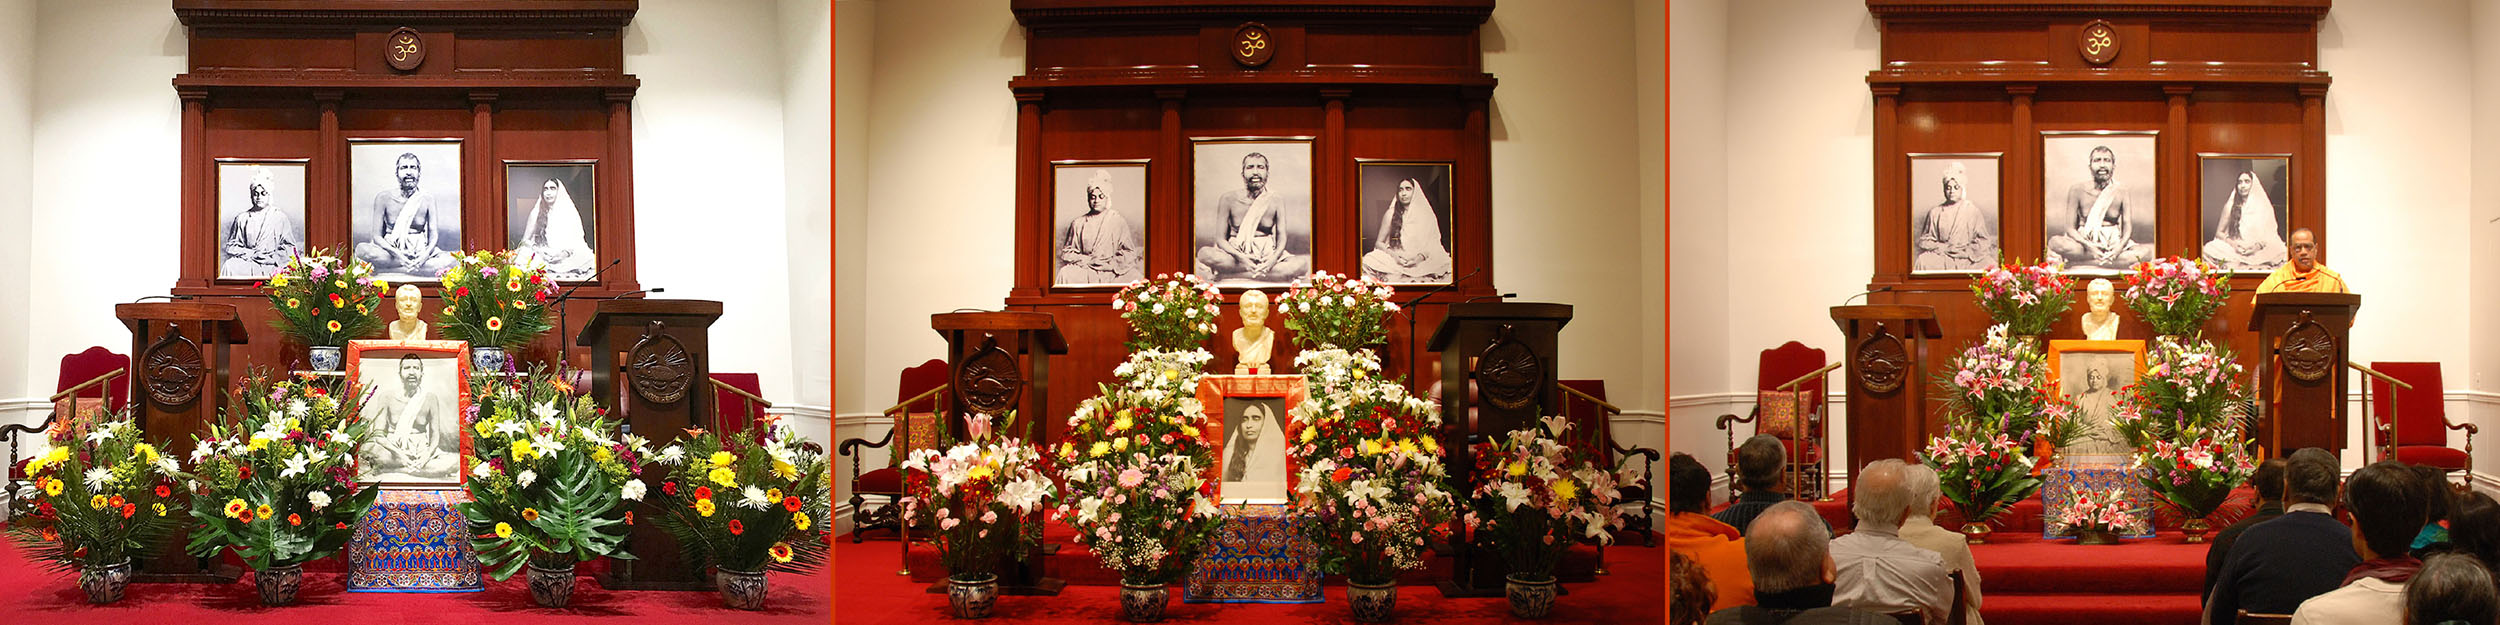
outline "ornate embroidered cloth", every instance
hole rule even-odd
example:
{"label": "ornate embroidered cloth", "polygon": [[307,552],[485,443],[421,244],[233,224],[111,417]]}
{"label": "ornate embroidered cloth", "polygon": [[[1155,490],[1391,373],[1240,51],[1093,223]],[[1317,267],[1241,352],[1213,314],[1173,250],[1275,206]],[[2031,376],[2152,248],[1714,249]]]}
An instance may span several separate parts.
{"label": "ornate embroidered cloth", "polygon": [[383,592],[466,592],[482,590],[480,566],[468,532],[466,517],[452,506],[469,500],[463,490],[386,489],[377,496],[374,506],[362,516],[347,549],[351,567],[346,586],[352,591]]}
{"label": "ornate embroidered cloth", "polygon": [[2074,532],[2057,521],[2079,494],[2087,491],[2102,496],[2114,489],[2121,490],[2134,507],[2134,521],[2118,533],[2124,538],[2147,538],[2153,536],[2153,510],[2156,504],[2151,494],[2129,470],[2123,456],[2111,456],[2109,460],[2059,459],[2042,471],[2040,495],[2042,499],[2044,538],[2073,538]]}
{"label": "ornate embroidered cloth", "polygon": [[1315,548],[1299,535],[1283,504],[1231,504],[1219,506],[1228,516],[1213,543],[1194,568],[1184,584],[1183,601],[1201,603],[1320,603],[1323,599],[1319,574],[1308,569],[1304,560]]}

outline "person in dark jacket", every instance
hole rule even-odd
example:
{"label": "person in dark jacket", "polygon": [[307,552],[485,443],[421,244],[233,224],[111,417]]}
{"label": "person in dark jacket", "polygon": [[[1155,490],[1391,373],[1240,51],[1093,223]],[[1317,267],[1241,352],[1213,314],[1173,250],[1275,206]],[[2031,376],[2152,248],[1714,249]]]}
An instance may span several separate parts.
{"label": "person in dark jacket", "polygon": [[1781,440],[1771,435],[1754,435],[1739,446],[1736,455],[1738,478],[1744,490],[1731,505],[1711,516],[1740,530],[1746,529],[1757,515],[1772,505],[1792,498],[1785,488],[1786,455]]}
{"label": "person in dark jacket", "polygon": [[2257,467],[2250,481],[2259,499],[2257,509],[2249,516],[2217,532],[2211,542],[2206,560],[2206,569],[2202,590],[2210,594],[2227,555],[2238,536],[2249,528],[2282,515],[2284,511],[2284,470],[2286,462],[2283,458],[2267,459]]}
{"label": "person in dark jacket", "polygon": [[2329,505],[2336,501],[2340,461],[2331,453],[2314,447],[2296,451],[2286,462],[2285,514],[2251,527],[2236,537],[2209,595],[2205,611],[2209,624],[2234,625],[2239,609],[2261,614],[2290,614],[2306,600],[2342,586],[2346,574],[2363,561],[2352,545],[2352,530],[2336,520]]}

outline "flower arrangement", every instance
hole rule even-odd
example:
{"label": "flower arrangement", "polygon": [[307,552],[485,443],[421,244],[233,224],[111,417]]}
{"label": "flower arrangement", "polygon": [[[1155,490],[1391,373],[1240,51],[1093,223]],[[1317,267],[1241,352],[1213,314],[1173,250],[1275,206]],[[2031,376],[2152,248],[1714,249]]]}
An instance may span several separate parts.
{"label": "flower arrangement", "polygon": [[2187,518],[2200,519],[2211,515],[2237,486],[2248,479],[2254,472],[2254,460],[2243,448],[2235,432],[2225,431],[2215,436],[2198,438],[2174,445],[2169,441],[2158,441],[2134,454],[2132,468],[2141,483],[2158,498]]}
{"label": "flower arrangement", "polygon": [[1937,471],[1940,492],[1968,524],[1983,524],[2040,488],[2041,481],[2035,474],[2035,460],[2021,451],[2022,447],[2002,431],[1992,431],[1967,419],[1949,422],[1947,434],[1931,438],[1918,460]]}
{"label": "flower arrangement", "polygon": [[2244,369],[2226,349],[2205,340],[2186,345],[2166,336],[2157,340],[2148,358],[2147,369],[2122,394],[2112,426],[2134,447],[2145,450],[2158,441],[2182,441],[2213,436],[2222,431],[2236,429],[2241,415],[2237,414],[2247,394],[2240,380]]}
{"label": "flower arrangement", "polygon": [[723,573],[808,572],[824,564],[829,548],[826,540],[830,530],[830,477],[822,447],[801,437],[789,423],[768,416],[743,432],[726,435],[696,429],[654,454],[654,461],[671,468],[660,485],[661,496],[655,503],[664,512],[654,521],[677,540],[692,566],[717,565]]}
{"label": "flower arrangement", "polygon": [[1304,349],[1351,349],[1386,342],[1386,332],[1382,322],[1388,313],[1397,310],[1397,305],[1387,300],[1394,292],[1392,288],[1372,278],[1341,275],[1320,271],[1295,280],[1285,294],[1275,300],[1276,311],[1283,316],[1284,327],[1293,331],[1293,342]]}
{"label": "flower arrangement", "polygon": [[498,579],[508,579],[526,563],[538,569],[570,571],[575,563],[600,557],[635,558],[621,549],[632,514],[627,502],[643,500],[647,486],[638,478],[649,447],[644,438],[621,432],[621,420],[611,419],[588,397],[575,396],[561,377],[539,368],[523,378],[479,378],[471,394],[476,400],[468,424],[474,431],[467,492],[471,501],[458,506],[469,521],[479,558]]}
{"label": "flower arrangement", "polygon": [[2056,381],[2050,376],[2045,357],[2034,344],[2008,341],[2009,326],[2001,324],[1990,327],[1982,341],[1973,345],[1952,361],[1949,375],[1940,382],[1952,418],[1973,422],[1972,434],[1982,437],[1997,433],[2022,442],[2041,435],[2060,448],[2072,443],[2082,432],[2074,404],[2059,393]]}
{"label": "flower arrangement", "polygon": [[547,301],[555,294],[556,284],[545,276],[544,266],[529,256],[513,251],[453,252],[453,264],[439,279],[445,303],[436,322],[446,338],[469,341],[476,347],[512,347],[522,345],[551,328],[547,315]]}
{"label": "flower arrangement", "polygon": [[1174,274],[1166,273],[1149,280],[1140,280],[1123,287],[1110,303],[1130,325],[1133,334],[1128,346],[1133,350],[1184,350],[1197,347],[1215,333],[1221,295],[1216,286],[1193,274]]}
{"label": "flower arrangement", "polygon": [[124,565],[148,551],[173,525],[167,506],[173,502],[173,477],[181,474],[175,459],[144,439],[127,412],[78,418],[65,417],[48,429],[24,465],[25,476],[32,481],[34,513],[7,531],[32,558],[59,572]]}
{"label": "flower arrangement", "polygon": [[1296,363],[1314,380],[1312,396],[1291,410],[1290,451],[1301,470],[1291,492],[1298,529],[1318,548],[1311,568],[1324,573],[1343,574],[1356,584],[1377,585],[1391,582],[1398,571],[1422,567],[1427,547],[1456,512],[1452,494],[1440,488],[1446,474],[1437,437],[1441,422],[1437,405],[1409,394],[1400,383],[1377,379],[1378,361],[1365,351],[1357,356],[1337,349],[1301,351]]}
{"label": "flower arrangement", "polygon": [[1056,451],[1062,468],[1059,473],[1065,492],[1056,513],[1076,531],[1075,540],[1097,554],[1106,568],[1121,571],[1123,583],[1142,586],[1161,586],[1188,572],[1223,521],[1215,502],[1214,450],[1202,429],[1208,418],[1195,397],[1152,389],[1103,388],[1100,395],[1082,402],[1068,422],[1067,438]]}
{"label": "flower arrangement", "polygon": [[2061,262],[2044,261],[2033,265],[2013,263],[1993,267],[1973,279],[1970,287],[1979,304],[1995,322],[2009,327],[2011,334],[2033,336],[2045,333],[2051,324],[2066,312],[2072,301],[2072,281],[2062,275],[2063,267]]}
{"label": "flower arrangement", "polygon": [[1618,495],[1615,476],[1593,466],[1580,451],[1559,442],[1571,426],[1563,416],[1547,416],[1539,426],[1512,431],[1497,441],[1475,445],[1475,486],[1464,522],[1480,545],[1499,551],[1516,576],[1526,581],[1550,580],[1556,563],[1573,542],[1584,539],[1610,542],[1609,529],[1621,528],[1622,517],[1614,505]]}
{"label": "flower arrangement", "polygon": [[1054,497],[1056,488],[1045,469],[1045,459],[1019,438],[992,435],[989,415],[974,415],[967,422],[970,435],[964,443],[941,452],[932,448],[915,451],[901,465],[906,474],[905,514],[914,525],[935,527],[940,558],[952,578],[971,581],[993,576],[1001,553],[1013,554],[1019,561],[1026,558],[1031,545],[1040,541],[1041,523],[1020,523]]}
{"label": "flower arrangement", "polygon": [[1145,349],[1132,352],[1128,359],[1114,369],[1114,375],[1123,381],[1123,388],[1134,391],[1154,391],[1162,395],[1181,396],[1194,395],[1206,365],[1215,356],[1201,347],[1182,351]]}
{"label": "flower arrangement", "polygon": [[192,472],[185,476],[193,493],[190,514],[197,522],[190,535],[188,553],[206,558],[228,547],[258,571],[289,568],[333,554],[350,539],[356,519],[370,506],[379,490],[360,486],[358,450],[366,438],[366,425],[359,416],[362,399],[342,390],[345,380],[317,378],[308,374],[276,380],[257,374],[246,378],[229,404],[226,423],[211,426],[210,437],[198,440],[191,455]]}
{"label": "flower arrangement", "polygon": [[2160,335],[2186,335],[2196,333],[2226,301],[2230,291],[2226,277],[2200,259],[2193,261],[2174,256],[2138,263],[2129,271],[2123,296],[2129,306]]}
{"label": "flower arrangement", "polygon": [[2076,534],[2121,534],[2140,529],[2136,507],[2121,489],[2112,489],[2105,492],[2089,491],[2078,493],[2072,503],[2063,510],[2055,520],[2056,525]]}
{"label": "flower arrangement", "polygon": [[343,347],[351,340],[369,335],[380,329],[385,322],[380,313],[390,285],[386,281],[375,279],[372,265],[360,259],[342,259],[327,255],[324,249],[314,248],[307,254],[293,257],[276,273],[257,285],[263,290],[278,315],[273,324],[287,336],[309,347]]}

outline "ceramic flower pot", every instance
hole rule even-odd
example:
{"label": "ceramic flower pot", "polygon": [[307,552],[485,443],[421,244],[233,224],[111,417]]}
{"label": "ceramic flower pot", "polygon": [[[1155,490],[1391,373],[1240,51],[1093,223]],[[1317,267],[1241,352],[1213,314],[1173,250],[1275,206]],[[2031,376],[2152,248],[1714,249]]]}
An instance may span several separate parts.
{"label": "ceramic flower pot", "polygon": [[472,371],[479,373],[493,373],[506,371],[510,362],[508,353],[502,347],[482,346],[471,347]]}
{"label": "ceramic flower pot", "polygon": [[995,604],[997,596],[997,577],[993,574],[983,574],[977,577],[969,578],[952,576],[948,578],[948,597],[952,615],[959,619],[980,619],[988,616]]}
{"label": "ceramic flower pot", "polygon": [[1987,539],[1993,532],[1992,527],[1984,523],[1965,523],[1960,532],[1965,535],[1967,544],[1985,544]]}
{"label": "ceramic flower pot", "polygon": [[102,605],[118,602],[123,598],[132,574],[131,562],[127,557],[117,564],[97,566],[92,565],[82,568],[79,583],[91,603]]}
{"label": "ceramic flower pot", "polygon": [[542,567],[538,562],[532,562],[527,565],[529,588],[532,599],[537,605],[558,608],[566,607],[576,581],[574,563],[565,563],[552,567]]}
{"label": "ceramic flower pot", "polygon": [[334,346],[313,346],[308,349],[308,359],[312,370],[320,372],[336,372],[342,370],[343,360],[343,348]]}
{"label": "ceramic flower pot", "polygon": [[2210,531],[2210,526],[2206,519],[2200,517],[2187,520],[2182,527],[2183,532],[2186,536],[2186,543],[2206,543],[2205,535]]}
{"label": "ceramic flower pot", "polygon": [[1351,614],[1356,621],[1365,622],[1384,622],[1391,619],[1395,605],[1397,587],[1394,580],[1379,584],[1366,584],[1349,580],[1347,592]]}
{"label": "ceramic flower pot", "polygon": [[1524,619],[1541,619],[1550,614],[1556,595],[1556,580],[1549,574],[1514,574],[1506,575],[1506,592],[1513,616]]}
{"label": "ceramic flower pot", "polygon": [[303,574],[301,564],[295,564],[256,571],[254,575],[259,597],[264,605],[277,606],[289,605],[294,602],[301,587]]}
{"label": "ceramic flower pot", "polygon": [[733,608],[745,610],[759,610],[763,609],[768,591],[768,585],[765,571],[746,572],[717,567],[716,585],[724,604]]}
{"label": "ceramic flower pot", "polygon": [[1162,620],[1168,600],[1168,588],[1163,585],[1147,585],[1133,584],[1124,580],[1122,584],[1121,597],[1124,616],[1131,622],[1154,622]]}

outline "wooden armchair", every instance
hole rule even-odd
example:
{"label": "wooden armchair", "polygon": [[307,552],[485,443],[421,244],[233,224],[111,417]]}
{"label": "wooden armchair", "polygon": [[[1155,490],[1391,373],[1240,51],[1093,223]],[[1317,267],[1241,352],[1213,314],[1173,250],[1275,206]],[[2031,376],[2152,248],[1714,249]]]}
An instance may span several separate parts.
{"label": "wooden armchair", "polygon": [[1776,348],[1762,351],[1758,363],[1756,407],[1745,416],[1721,415],[1714,425],[1725,433],[1728,447],[1726,469],[1732,499],[1742,488],[1735,455],[1738,444],[1733,427],[1735,423],[1754,423],[1756,433],[1773,435],[1783,442],[1787,457],[1786,477],[1790,494],[1801,500],[1830,499],[1826,483],[1826,456],[1828,424],[1824,414],[1826,392],[1823,378],[1844,363],[1825,364],[1824,352],[1792,340]]}
{"label": "wooden armchair", "polygon": [[0,426],[0,438],[7,441],[8,451],[5,480],[0,480],[0,490],[5,490],[5,499],[0,502],[0,518],[14,518],[21,494],[32,493],[24,479],[22,449],[29,436],[43,436],[59,421],[84,415],[120,411],[128,401],[128,384],[112,384],[128,372],[129,358],[101,347],[92,347],[81,352],[64,356],[61,360],[57,390],[49,399],[55,409],[45,419],[33,425],[11,424]]}
{"label": "wooden armchair", "polygon": [[[947,367],[945,362],[933,359],[901,372],[897,403],[883,412],[893,422],[885,435],[874,441],[858,438],[844,440],[837,447],[837,454],[851,458],[852,473],[849,503],[853,512],[852,540],[855,544],[863,541],[866,530],[882,528],[896,530],[907,548],[909,542],[904,531],[899,503],[903,495],[903,476],[898,466],[912,451],[942,447],[943,415],[949,386],[944,383]],[[864,449],[890,447],[886,466],[862,473],[860,461]],[[868,495],[883,498],[875,510],[866,508]]]}
{"label": "wooden armchair", "polygon": [[[2371,378],[2364,391],[2369,395],[2363,404],[2374,412],[2373,439],[2378,450],[2377,460],[2394,459],[2405,463],[2431,466],[2450,473],[2470,473],[2472,466],[2472,438],[2480,430],[2474,423],[2453,423],[2445,416],[2441,368],[2438,362],[2374,362],[2368,367],[2347,363]],[[2449,446],[2448,431],[2464,430],[2466,434],[2462,449]]]}

